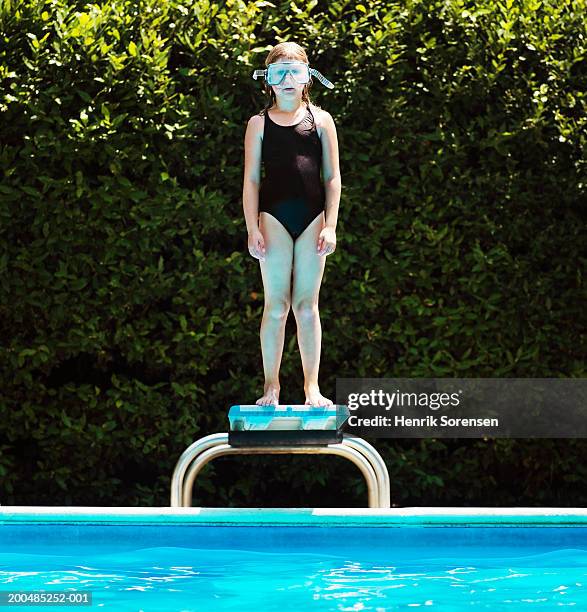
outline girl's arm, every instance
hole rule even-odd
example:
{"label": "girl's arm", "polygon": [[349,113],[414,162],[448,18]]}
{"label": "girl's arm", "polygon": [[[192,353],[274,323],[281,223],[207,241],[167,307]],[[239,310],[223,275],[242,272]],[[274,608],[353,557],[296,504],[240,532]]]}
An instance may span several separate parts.
{"label": "girl's arm", "polygon": [[326,199],[325,226],[336,229],[341,191],[341,180],[339,164],[339,156],[337,134],[335,124],[331,115],[326,111],[322,111],[321,128],[321,138],[323,155],[322,170]]}
{"label": "girl's arm", "polygon": [[258,212],[259,188],[261,173],[261,155],[262,137],[264,122],[264,117],[255,114],[248,122],[246,130],[244,143],[245,153],[244,174],[242,199],[243,197],[243,207],[247,231],[249,235],[256,229],[258,229]]}

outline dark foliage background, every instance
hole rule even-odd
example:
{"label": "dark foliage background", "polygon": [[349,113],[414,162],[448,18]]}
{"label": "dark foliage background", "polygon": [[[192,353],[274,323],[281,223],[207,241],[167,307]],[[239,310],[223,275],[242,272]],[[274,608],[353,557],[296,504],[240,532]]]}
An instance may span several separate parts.
{"label": "dark foliage background", "polygon": [[[323,334],[322,391],[333,397],[336,377],[585,377],[584,347],[585,311],[586,94],[587,70],[584,1],[434,0],[354,2],[114,1],[106,3],[0,0],[0,28],[0,500],[1,504],[168,505],[171,470],[183,449],[199,436],[226,429],[229,405],[254,402],[263,388],[259,332],[263,300],[259,268],[248,254],[241,199],[244,131],[248,119],[264,105],[260,87],[250,76],[276,42],[293,39],[307,48],[311,63],[337,85],[332,92],[316,85],[312,99],[331,113],[337,123],[343,184],[336,253],[329,258],[321,298]],[[393,503],[400,505],[587,506],[585,441],[579,440],[375,440],[391,471]],[[361,506],[367,502],[361,475],[341,458],[261,457],[216,460],[198,479],[194,506]],[[282,365],[282,401],[303,402],[302,373],[291,315]]]}

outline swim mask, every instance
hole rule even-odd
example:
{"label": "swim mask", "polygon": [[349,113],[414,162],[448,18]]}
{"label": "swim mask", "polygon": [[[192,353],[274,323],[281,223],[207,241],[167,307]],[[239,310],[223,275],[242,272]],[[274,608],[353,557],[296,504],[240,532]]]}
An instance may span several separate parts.
{"label": "swim mask", "polygon": [[283,80],[289,71],[295,81],[300,84],[304,84],[308,83],[310,79],[310,75],[316,76],[320,82],[328,88],[333,89],[334,85],[319,72],[305,63],[300,61],[282,61],[269,64],[266,70],[256,69],[252,75],[255,80],[259,77],[264,77],[268,85],[279,85]]}

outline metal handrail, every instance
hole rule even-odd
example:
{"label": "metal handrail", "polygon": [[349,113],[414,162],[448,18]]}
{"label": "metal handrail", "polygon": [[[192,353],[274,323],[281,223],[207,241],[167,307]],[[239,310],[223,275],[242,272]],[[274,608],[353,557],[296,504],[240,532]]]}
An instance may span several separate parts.
{"label": "metal handrail", "polygon": [[389,474],[385,462],[377,450],[365,440],[356,436],[345,434],[343,438],[346,444],[366,456],[371,462],[378,479],[379,499],[380,505],[377,507],[389,508],[391,504],[391,490]]}
{"label": "metal handrail", "polygon": [[328,454],[341,456],[347,458],[359,468],[367,483],[369,507],[390,508],[390,485],[389,476],[384,461],[374,447],[361,438],[345,435],[341,443],[318,446],[302,446],[286,445],[257,447],[253,446],[231,446],[228,442],[228,433],[216,433],[201,438],[188,447],[181,455],[176,465],[172,476],[170,501],[172,507],[191,507],[192,492],[195,479],[206,464],[217,457],[226,455],[247,454]]}

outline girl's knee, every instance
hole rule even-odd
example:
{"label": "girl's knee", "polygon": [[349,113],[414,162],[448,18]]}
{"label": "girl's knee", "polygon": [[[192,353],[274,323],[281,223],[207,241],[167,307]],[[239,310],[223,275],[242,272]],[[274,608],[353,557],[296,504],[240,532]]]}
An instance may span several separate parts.
{"label": "girl's knee", "polygon": [[319,316],[318,304],[318,300],[314,298],[300,298],[293,306],[294,313],[297,320],[310,320],[314,318]]}
{"label": "girl's knee", "polygon": [[284,297],[279,299],[272,299],[266,302],[264,309],[264,314],[270,317],[271,319],[280,320],[287,318],[291,305],[290,300]]}

